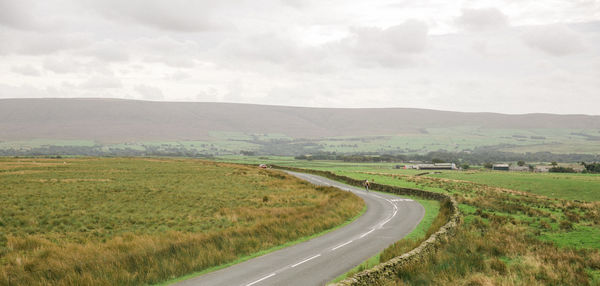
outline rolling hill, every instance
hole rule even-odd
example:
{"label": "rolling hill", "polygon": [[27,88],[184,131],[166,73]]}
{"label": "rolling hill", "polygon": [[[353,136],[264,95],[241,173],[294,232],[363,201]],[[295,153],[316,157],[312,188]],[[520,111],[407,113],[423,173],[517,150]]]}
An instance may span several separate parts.
{"label": "rolling hill", "polygon": [[357,109],[312,108],[225,103],[203,103],[159,102],[105,99],[1,99],[0,104],[0,140],[20,140],[38,138],[82,139],[104,141],[181,140],[208,139],[210,131],[221,131],[251,133],[282,133],[294,138],[308,138],[375,135],[390,135],[412,133],[422,133],[424,128],[444,128],[460,126],[476,126],[482,128],[507,129],[600,129],[600,116],[537,114],[511,115],[491,113],[468,113],[405,108]]}
{"label": "rolling hill", "polygon": [[[502,146],[524,152],[537,151],[598,153],[600,149],[592,147],[600,144],[600,116],[580,115],[533,114],[513,115],[490,113],[471,113],[402,108],[368,108],[360,109],[338,108],[314,108],[223,103],[159,102],[113,99],[0,99],[0,141],[13,147],[31,140],[86,140],[95,144],[114,144],[140,142],[210,142],[218,145],[212,149],[233,151],[259,149],[261,142],[272,141],[276,138],[288,140],[309,140],[322,146],[314,150],[345,152],[376,152],[388,149],[399,152],[424,152],[440,149],[458,151],[483,146]],[[223,142],[241,142],[242,146],[221,149]]]}

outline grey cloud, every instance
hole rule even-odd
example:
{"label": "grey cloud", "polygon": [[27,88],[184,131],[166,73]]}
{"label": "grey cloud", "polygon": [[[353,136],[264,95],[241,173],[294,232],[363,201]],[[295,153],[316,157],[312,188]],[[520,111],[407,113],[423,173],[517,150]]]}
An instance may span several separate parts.
{"label": "grey cloud", "polygon": [[461,12],[461,16],[456,19],[456,23],[468,30],[473,31],[483,31],[490,30],[507,27],[508,25],[508,19],[506,15],[496,8],[486,8],[482,9],[463,9]]}
{"label": "grey cloud", "polygon": [[164,96],[162,90],[158,88],[150,86],[144,85],[137,85],[136,87],[135,85],[135,90],[141,95],[143,99],[150,100],[160,100],[164,99]]}
{"label": "grey cloud", "polygon": [[106,40],[99,42],[95,43],[86,49],[82,50],[81,54],[92,57],[105,62],[121,62],[128,61],[129,57],[128,50],[126,46],[120,43],[113,40]]}
{"label": "grey cloud", "polygon": [[60,74],[69,73],[73,73],[82,71],[82,65],[71,58],[67,58],[59,59],[52,57],[48,57],[44,59],[43,64],[44,69]]}
{"label": "grey cloud", "polygon": [[202,90],[195,96],[195,100],[201,101],[210,102],[220,101],[220,95],[218,90],[212,87],[209,87],[208,89]]}
{"label": "grey cloud", "polygon": [[420,53],[424,52],[428,43],[428,26],[423,22],[415,20],[409,20],[401,24],[384,29],[376,28],[356,28],[352,30],[353,36],[342,41],[342,44],[348,45],[356,60],[364,64],[375,63],[382,66],[389,67],[395,67],[408,65],[414,62],[413,56]]}
{"label": "grey cloud", "polygon": [[222,99],[227,102],[240,102],[244,97],[244,84],[242,80],[240,79],[236,79],[232,81],[227,85],[227,87],[228,91],[224,94]]}
{"label": "grey cloud", "polygon": [[57,34],[51,34],[39,32],[27,32],[25,33],[21,33],[16,37],[12,37],[17,42],[13,44],[14,50],[11,52],[30,55],[42,55],[55,53],[60,51],[71,50],[82,48],[90,44],[90,39],[80,34],[63,35]]}
{"label": "grey cloud", "polygon": [[181,81],[186,79],[189,78],[190,78],[190,74],[182,71],[177,71],[165,77],[165,78],[169,80]]}
{"label": "grey cloud", "polygon": [[289,38],[285,38],[276,34],[259,34],[241,40],[225,43],[222,47],[225,57],[234,57],[254,61],[264,61],[282,64],[296,56],[299,51],[299,47]]}
{"label": "grey cloud", "polygon": [[105,1],[88,1],[88,4],[97,9],[105,16],[112,20],[123,20],[132,21],[142,25],[149,26],[165,30],[185,32],[200,32],[220,28],[225,26],[222,19],[212,18],[217,16],[211,13],[215,8],[219,6],[221,1],[203,1],[181,0],[166,1],[154,0],[130,0],[126,1],[114,0],[107,0]]}
{"label": "grey cloud", "polygon": [[195,41],[185,40],[177,40],[170,37],[161,37],[157,38],[143,38],[135,40],[134,44],[137,50],[143,51],[145,55],[143,61],[151,63],[161,63],[171,67],[184,68],[191,68],[196,65],[195,60],[201,49]]}
{"label": "grey cloud", "polygon": [[63,95],[54,88],[38,88],[28,84],[17,86],[8,85],[0,83],[0,98],[29,98],[52,97],[62,97]]}
{"label": "grey cloud", "polygon": [[29,76],[40,76],[41,74],[41,72],[36,68],[30,65],[23,65],[19,66],[14,66],[11,68],[11,72],[12,71],[19,74]]}
{"label": "grey cloud", "polygon": [[119,88],[123,86],[122,81],[117,78],[111,76],[97,75],[91,77],[78,86],[81,88],[88,89],[108,89]]}
{"label": "grey cloud", "polygon": [[566,26],[556,24],[558,25],[549,25],[530,28],[529,30],[522,35],[522,38],[527,45],[533,48],[538,49],[548,54],[555,56],[564,56],[582,51],[584,47],[581,38],[580,34]]}
{"label": "grey cloud", "polygon": [[2,25],[17,29],[32,29],[37,27],[37,24],[34,23],[34,18],[32,14],[30,8],[32,3],[29,1],[22,1],[0,0],[0,25]]}
{"label": "grey cloud", "polygon": [[88,74],[94,72],[109,76],[113,73],[109,70],[107,65],[103,62],[95,60],[84,59],[80,59],[76,57],[64,56],[46,56],[43,61],[42,65],[44,69],[52,72],[58,74],[76,73],[81,74]]}

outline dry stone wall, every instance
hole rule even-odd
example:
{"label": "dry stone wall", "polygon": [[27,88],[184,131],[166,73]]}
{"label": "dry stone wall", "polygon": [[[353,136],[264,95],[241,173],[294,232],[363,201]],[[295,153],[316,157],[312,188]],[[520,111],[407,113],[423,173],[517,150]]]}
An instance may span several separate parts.
{"label": "dry stone wall", "polygon": [[[339,286],[343,286],[382,285],[394,280],[397,276],[400,268],[413,263],[418,263],[428,255],[436,251],[455,234],[457,228],[461,221],[461,216],[458,208],[458,204],[450,195],[417,189],[397,187],[372,183],[371,189],[379,191],[402,195],[418,196],[426,199],[437,200],[441,202],[448,200],[450,203],[451,215],[449,221],[436,232],[414,249],[400,256],[394,258],[386,262],[381,263],[370,269],[358,273],[353,276],[339,282],[334,285]],[[275,168],[318,175],[346,183],[355,186],[362,187],[363,181],[336,174],[328,171],[312,170],[289,167],[273,166]]]}

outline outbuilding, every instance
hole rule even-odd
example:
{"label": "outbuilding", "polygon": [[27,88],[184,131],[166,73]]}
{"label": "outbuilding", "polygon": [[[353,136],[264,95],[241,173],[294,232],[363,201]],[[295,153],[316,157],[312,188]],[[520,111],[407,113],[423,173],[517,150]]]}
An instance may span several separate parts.
{"label": "outbuilding", "polygon": [[509,167],[510,168],[509,164],[495,164],[492,166],[492,170],[509,171]]}

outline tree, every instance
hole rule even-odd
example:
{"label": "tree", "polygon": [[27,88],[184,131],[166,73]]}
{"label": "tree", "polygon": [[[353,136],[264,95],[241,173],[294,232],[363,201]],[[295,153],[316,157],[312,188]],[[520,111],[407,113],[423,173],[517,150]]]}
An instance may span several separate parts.
{"label": "tree", "polygon": [[465,164],[467,163],[461,165],[461,169],[466,170],[470,168],[469,164]]}
{"label": "tree", "polygon": [[583,165],[586,173],[600,173],[600,163],[593,162],[588,164],[584,162],[581,162],[581,165]]}
{"label": "tree", "polygon": [[484,166],[484,168],[492,169],[493,165],[494,164],[490,162],[486,162],[483,166]]}
{"label": "tree", "polygon": [[525,164],[526,163],[522,160],[521,160],[517,162],[517,165],[520,166],[524,166]]}
{"label": "tree", "polygon": [[552,162],[551,163],[552,166],[556,166],[559,164],[555,161],[554,161]]}

